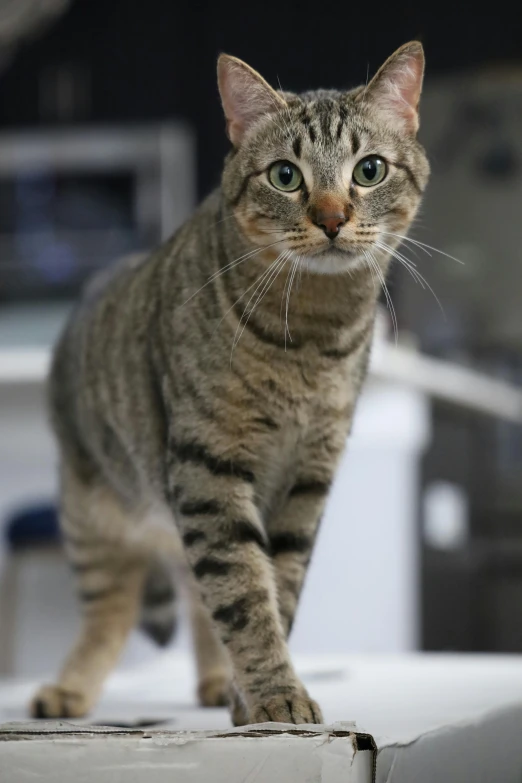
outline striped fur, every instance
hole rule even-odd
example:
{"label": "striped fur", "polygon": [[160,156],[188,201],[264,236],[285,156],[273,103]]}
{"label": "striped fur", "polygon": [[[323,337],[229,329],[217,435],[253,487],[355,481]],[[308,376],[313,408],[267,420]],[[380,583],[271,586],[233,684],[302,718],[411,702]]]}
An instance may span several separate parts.
{"label": "striped fur", "polygon": [[[56,349],[50,382],[50,405],[62,461],[62,523],[67,551],[77,576],[85,623],[55,685],[43,688],[32,703],[34,715],[82,715],[92,707],[133,626],[140,623],[162,644],[174,628],[172,567],[176,563],[189,588],[202,703],[230,703],[235,722],[277,720],[301,723],[321,721],[321,714],[294,672],[286,643],[329,488],[348,433],[367,364],[378,290],[375,275],[385,275],[389,257],[374,243],[387,232],[404,235],[417,209],[429,169],[416,137],[416,107],[422,74],[420,44],[409,44],[393,56],[368,86],[346,93],[323,91],[301,95],[274,92],[251,68],[231,57],[220,58],[219,81],[233,149],[225,162],[222,185],[172,238],[147,258],[126,259],[98,277],[85,291]],[[358,187],[351,178],[355,164],[370,153],[388,161],[387,179],[374,187]],[[290,194],[271,186],[266,171],[277,160],[289,160],[303,172],[302,186]],[[314,216],[336,207],[346,219],[337,237],[329,239]]]}

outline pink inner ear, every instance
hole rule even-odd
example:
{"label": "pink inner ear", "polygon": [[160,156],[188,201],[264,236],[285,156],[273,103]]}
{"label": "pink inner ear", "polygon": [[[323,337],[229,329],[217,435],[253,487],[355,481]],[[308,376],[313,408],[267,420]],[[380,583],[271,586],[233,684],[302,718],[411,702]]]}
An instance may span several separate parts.
{"label": "pink inner ear", "polygon": [[271,87],[257,74],[243,63],[228,60],[219,66],[219,85],[225,114],[227,121],[228,134],[233,144],[238,145],[249,128],[257,119],[267,113],[272,112],[285,105],[283,101]]}
{"label": "pink inner ear", "polygon": [[422,53],[410,53],[400,54],[386,65],[378,76],[375,88],[375,94],[379,106],[395,116],[400,123],[405,124],[409,130],[416,132],[418,128],[418,118],[417,111],[422,85],[424,63]]}
{"label": "pink inner ear", "polygon": [[403,102],[416,111],[419,101],[422,83],[423,69],[423,62],[418,56],[412,55],[402,57],[398,63],[397,86],[401,98]]}

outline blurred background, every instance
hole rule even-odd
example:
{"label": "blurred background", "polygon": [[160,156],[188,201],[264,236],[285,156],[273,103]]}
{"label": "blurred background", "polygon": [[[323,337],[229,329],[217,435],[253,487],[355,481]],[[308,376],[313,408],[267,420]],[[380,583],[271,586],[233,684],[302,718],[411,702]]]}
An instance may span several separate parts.
{"label": "blurred background", "polygon": [[[215,79],[216,55],[223,50],[245,59],[272,83],[290,91],[323,87],[349,88],[365,81],[395,48],[414,37],[425,44],[428,68],[421,110],[421,137],[434,168],[429,190],[411,236],[420,243],[403,250],[430,285],[422,287],[401,265],[394,266],[389,283],[400,331],[396,347],[388,314],[380,321],[370,377],[359,407],[354,432],[328,507],[291,644],[302,652],[402,652],[414,650],[522,652],[522,273],[520,268],[522,235],[522,17],[497,3],[493,9],[466,11],[432,2],[322,5],[268,0],[257,6],[234,1],[184,4],[170,0],[0,0],[0,675],[39,675],[55,670],[78,625],[72,580],[61,554],[55,514],[56,480],[55,448],[46,423],[44,383],[49,351],[85,278],[124,252],[149,249],[172,232],[219,180],[222,159],[228,148]],[[130,645],[123,665],[155,655],[137,635]]]}

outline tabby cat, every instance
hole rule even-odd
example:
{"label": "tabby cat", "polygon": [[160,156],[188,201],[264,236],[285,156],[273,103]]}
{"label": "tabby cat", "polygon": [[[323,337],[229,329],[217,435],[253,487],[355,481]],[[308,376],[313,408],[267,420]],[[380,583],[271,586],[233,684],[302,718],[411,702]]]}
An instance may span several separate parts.
{"label": "tabby cat", "polygon": [[225,54],[218,59],[218,81],[232,148],[225,162],[221,185],[171,239],[148,257],[127,259],[95,278],[86,290],[56,348],[50,382],[50,404],[61,456],[61,520],[67,553],[77,577],[83,613],[82,631],[55,684],[41,688],[31,705],[38,717],[82,716],[92,708],[133,627],[139,622],[159,643],[167,642],[174,627],[174,563],[179,561],[190,599],[202,705],[230,704],[235,724],[268,721],[321,723],[321,712],[298,678],[288,654],[287,639],[331,482],[346,439],[366,370],[379,289],[391,256],[416,213],[430,169],[416,137],[424,61],[421,44],[411,41],[392,55],[368,85],[346,92],[323,90],[298,95],[274,90],[248,64]]}

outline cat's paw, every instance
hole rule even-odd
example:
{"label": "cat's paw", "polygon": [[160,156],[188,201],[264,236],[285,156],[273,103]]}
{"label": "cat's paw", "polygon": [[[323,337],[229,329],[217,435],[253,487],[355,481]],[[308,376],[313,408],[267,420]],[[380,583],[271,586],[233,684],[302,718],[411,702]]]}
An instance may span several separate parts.
{"label": "cat's paw", "polygon": [[291,694],[280,694],[270,697],[252,706],[249,711],[249,723],[277,722],[299,724],[320,724],[324,721],[320,708],[306,693],[297,695]]}
{"label": "cat's paw", "polygon": [[230,683],[228,677],[222,674],[215,674],[204,678],[199,682],[198,689],[198,696],[199,704],[204,707],[224,707],[229,705]]}
{"label": "cat's paw", "polygon": [[69,690],[58,685],[51,685],[49,686],[43,686],[37,693],[31,702],[30,709],[31,715],[36,718],[53,718],[82,717],[87,714],[91,705],[85,694],[80,692]]}

